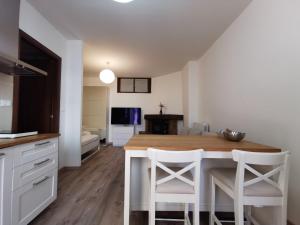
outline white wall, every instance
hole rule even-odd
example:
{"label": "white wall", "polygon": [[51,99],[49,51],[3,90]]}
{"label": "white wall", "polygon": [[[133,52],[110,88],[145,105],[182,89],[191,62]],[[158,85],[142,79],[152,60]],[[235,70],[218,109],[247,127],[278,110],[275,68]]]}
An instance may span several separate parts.
{"label": "white wall", "polygon": [[[110,89],[110,94],[109,99],[110,107],[141,107],[143,115],[148,114],[158,114],[160,109],[159,106],[160,102],[166,105],[166,109],[164,111],[165,114],[183,114],[182,97],[182,81],[181,72],[171,74],[152,78],[152,94],[142,94],[138,93],[134,94],[122,93],[117,93],[117,82],[114,82]],[[144,130],[144,119],[142,126],[137,129],[140,130]],[[111,133],[109,136],[109,141],[111,141]],[[111,131],[111,128],[108,130]]]}
{"label": "white wall", "polygon": [[[205,72],[201,82],[203,90],[202,94],[204,115],[200,118],[209,121],[213,129],[229,127],[247,132],[247,139],[257,142],[280,147],[292,152],[292,160],[288,214],[289,219],[295,224],[300,224],[300,194],[299,190],[300,178],[298,171],[300,171],[300,153],[299,149],[300,143],[299,135],[300,121],[300,106],[299,102],[300,92],[300,12],[300,0],[254,0],[244,12],[209,50],[199,62],[201,69]],[[274,217],[270,216],[267,224],[275,224]]]}
{"label": "white wall", "polygon": [[199,122],[200,120],[200,109],[201,111],[200,104],[200,92],[201,88],[199,88],[199,85],[201,81],[200,78],[201,71],[197,61],[191,61],[186,64],[182,71],[182,81],[183,91],[182,95],[183,101],[184,123],[185,128],[191,128],[195,122]]}
{"label": "white wall", "polygon": [[66,91],[65,114],[65,135],[64,139],[65,143],[64,156],[64,166],[70,167],[79,166],[81,165],[81,137],[82,115],[82,98],[83,76],[83,42],[74,40],[75,41],[68,41],[66,47],[67,52],[66,57],[66,69],[67,73],[65,91]]}
{"label": "white wall", "polygon": [[87,74],[84,74],[83,85],[86,86],[96,87],[97,86],[108,86],[108,87],[112,85],[108,85],[104,83],[101,81],[100,81],[99,77],[90,77],[85,75]]}
{"label": "white wall", "polygon": [[[72,88],[67,88],[68,82],[71,82],[73,88],[78,90],[80,94],[82,87],[82,80],[80,84],[80,79],[76,79],[72,80],[73,72],[75,72],[75,76],[81,76],[82,78],[82,71],[80,67],[76,67],[78,71],[68,69],[68,65],[72,65],[72,61],[77,62],[82,60],[82,56],[81,51],[72,52],[77,55],[70,55],[69,51],[72,51],[71,46],[73,45],[73,41],[67,40],[65,38],[61,33],[57,31],[55,27],[50,24],[42,15],[25,0],[21,0],[19,28],[28,34],[62,58],[61,90],[60,119],[60,134],[61,134],[59,146],[59,166],[62,167],[66,166],[65,159],[69,154],[73,154],[71,150],[73,146],[69,146],[65,141],[65,135],[70,126],[73,126],[73,122],[65,120],[67,119],[66,111],[66,107],[74,101],[78,101],[77,107],[81,106],[81,98],[74,100],[68,95],[72,95]],[[80,126],[76,125],[75,132],[80,132]],[[81,112],[81,108],[76,108],[77,112]],[[77,165],[77,161],[76,159],[73,166]],[[80,155],[77,156],[79,159]],[[81,73],[80,75],[76,73]]]}
{"label": "white wall", "polygon": [[55,27],[50,24],[40,13],[25,0],[21,0],[20,13],[19,27],[24,31],[54,52],[62,58],[65,53],[65,44],[66,40],[63,35],[58,32]]}

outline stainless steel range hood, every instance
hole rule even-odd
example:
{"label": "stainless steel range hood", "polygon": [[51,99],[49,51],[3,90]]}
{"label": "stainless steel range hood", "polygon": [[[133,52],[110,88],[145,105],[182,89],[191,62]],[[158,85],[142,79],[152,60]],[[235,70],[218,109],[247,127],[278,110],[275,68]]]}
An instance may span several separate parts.
{"label": "stainless steel range hood", "polygon": [[20,0],[0,0],[0,73],[15,76],[46,76],[47,72],[43,71],[18,59],[19,41],[19,18],[20,4]]}

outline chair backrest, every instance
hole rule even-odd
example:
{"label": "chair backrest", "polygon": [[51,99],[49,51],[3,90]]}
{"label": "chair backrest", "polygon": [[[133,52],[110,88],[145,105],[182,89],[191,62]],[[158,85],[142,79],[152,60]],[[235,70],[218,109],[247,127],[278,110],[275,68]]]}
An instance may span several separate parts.
{"label": "chair backrest", "polygon": [[[232,152],[234,161],[238,162],[238,168],[237,170],[235,187],[239,194],[242,194],[244,188],[255,184],[263,181],[277,188],[281,191],[283,195],[287,193],[288,182],[289,168],[289,152],[271,153],[262,153],[250,152],[238,150],[233,150]],[[267,172],[262,172],[257,170],[254,166],[268,166],[272,168]],[[245,171],[249,171],[250,173],[254,175],[254,178],[246,181],[245,178]]]}
{"label": "chair backrest", "polygon": [[[203,150],[181,151],[176,151],[162,150],[151,148],[147,149],[148,157],[151,161],[151,191],[155,190],[155,187],[170,181],[174,179],[177,179],[193,187],[195,191],[195,193],[199,193],[200,171],[200,167],[202,158],[202,154]],[[166,177],[157,180],[156,176],[157,168],[158,168],[166,172]],[[174,171],[169,164],[183,164],[185,165],[178,170]],[[193,180],[189,179],[182,175],[190,171],[193,171]]]}

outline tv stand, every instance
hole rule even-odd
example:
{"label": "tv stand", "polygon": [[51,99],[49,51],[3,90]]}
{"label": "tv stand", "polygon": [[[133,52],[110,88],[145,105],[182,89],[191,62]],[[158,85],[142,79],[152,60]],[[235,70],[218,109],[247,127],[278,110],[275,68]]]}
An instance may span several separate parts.
{"label": "tv stand", "polygon": [[135,130],[134,125],[113,125],[112,128],[112,138],[113,146],[117,147],[121,147],[125,145],[129,140],[130,138],[134,136]]}

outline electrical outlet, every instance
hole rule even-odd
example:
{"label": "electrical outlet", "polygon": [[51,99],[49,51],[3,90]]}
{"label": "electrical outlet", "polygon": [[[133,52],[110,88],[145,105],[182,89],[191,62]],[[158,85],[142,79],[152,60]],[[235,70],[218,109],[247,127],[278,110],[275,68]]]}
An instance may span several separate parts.
{"label": "electrical outlet", "polygon": [[11,100],[7,100],[1,99],[0,102],[0,107],[11,107],[12,105],[12,101]]}

